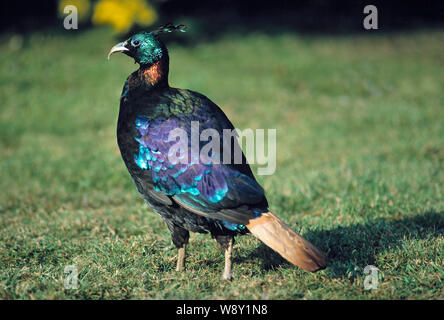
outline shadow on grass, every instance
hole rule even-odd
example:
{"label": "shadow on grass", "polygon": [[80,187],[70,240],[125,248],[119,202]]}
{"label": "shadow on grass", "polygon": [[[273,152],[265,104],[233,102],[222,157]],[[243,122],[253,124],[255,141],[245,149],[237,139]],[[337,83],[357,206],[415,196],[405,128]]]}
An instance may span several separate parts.
{"label": "shadow on grass", "polygon": [[[334,278],[340,278],[356,273],[356,267],[360,267],[360,273],[365,266],[375,264],[375,256],[379,253],[401,247],[404,239],[423,239],[437,236],[444,234],[444,212],[434,212],[432,211],[406,218],[393,220],[380,218],[365,224],[356,224],[345,227],[339,226],[329,230],[321,230],[308,233],[303,236],[311,242],[327,255],[327,267],[328,275]],[[279,255],[262,243],[247,257],[239,258],[238,261],[255,258],[261,259],[263,263],[263,269],[268,270],[272,270],[282,266],[289,267],[293,267]]]}

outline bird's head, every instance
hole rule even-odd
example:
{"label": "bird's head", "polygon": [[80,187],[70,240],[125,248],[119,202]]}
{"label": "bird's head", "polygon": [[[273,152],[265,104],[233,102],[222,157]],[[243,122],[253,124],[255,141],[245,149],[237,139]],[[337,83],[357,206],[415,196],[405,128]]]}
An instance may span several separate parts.
{"label": "bird's head", "polygon": [[184,25],[175,26],[171,24],[167,24],[151,32],[141,32],[132,36],[128,39],[115,45],[110,51],[108,55],[108,60],[112,54],[116,52],[121,52],[133,58],[136,62],[142,66],[150,66],[164,57],[168,55],[165,45],[158,39],[158,34],[167,32],[180,31],[184,32],[186,28]]}

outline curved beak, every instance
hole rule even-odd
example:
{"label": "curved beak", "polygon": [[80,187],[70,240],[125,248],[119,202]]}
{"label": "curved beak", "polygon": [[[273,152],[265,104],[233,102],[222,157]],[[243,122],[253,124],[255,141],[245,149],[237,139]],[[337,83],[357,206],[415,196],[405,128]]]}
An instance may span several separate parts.
{"label": "curved beak", "polygon": [[111,55],[116,52],[122,52],[129,51],[129,50],[126,46],[127,42],[126,41],[117,44],[111,48],[110,52],[108,54],[108,60],[109,60]]}

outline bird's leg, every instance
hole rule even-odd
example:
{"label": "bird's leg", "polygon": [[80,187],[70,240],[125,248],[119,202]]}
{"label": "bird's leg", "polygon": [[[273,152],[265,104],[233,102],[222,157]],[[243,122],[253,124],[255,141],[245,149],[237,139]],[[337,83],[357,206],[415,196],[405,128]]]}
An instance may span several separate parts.
{"label": "bird's leg", "polygon": [[170,231],[172,236],[172,240],[174,244],[178,250],[178,256],[176,270],[177,272],[183,271],[185,267],[186,251],[186,246],[188,242],[189,238],[189,231],[177,225],[170,220],[164,219]]}
{"label": "bird's leg", "polygon": [[234,241],[234,237],[231,235],[213,235],[213,236],[219,244],[224,251],[225,257],[225,265],[222,277],[223,280],[230,280],[233,278],[232,273],[232,254]]}
{"label": "bird's leg", "polygon": [[178,255],[176,271],[181,272],[179,271],[183,271],[185,266],[186,252],[186,243],[185,243],[180,247],[178,249]]}
{"label": "bird's leg", "polygon": [[232,280],[233,276],[232,275],[232,256],[233,242],[233,238],[230,238],[228,241],[228,245],[226,249],[225,247],[225,265],[224,270],[222,275],[222,279],[225,280]]}

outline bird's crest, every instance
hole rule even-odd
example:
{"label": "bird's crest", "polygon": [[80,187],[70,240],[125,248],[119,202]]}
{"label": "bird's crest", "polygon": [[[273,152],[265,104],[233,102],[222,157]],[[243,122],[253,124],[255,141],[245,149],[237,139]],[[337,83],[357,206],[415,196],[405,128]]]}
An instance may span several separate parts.
{"label": "bird's crest", "polygon": [[163,25],[157,29],[151,32],[154,35],[158,35],[162,33],[168,33],[178,31],[182,32],[186,32],[187,27],[184,25],[173,25],[172,23],[168,23],[164,25]]}

